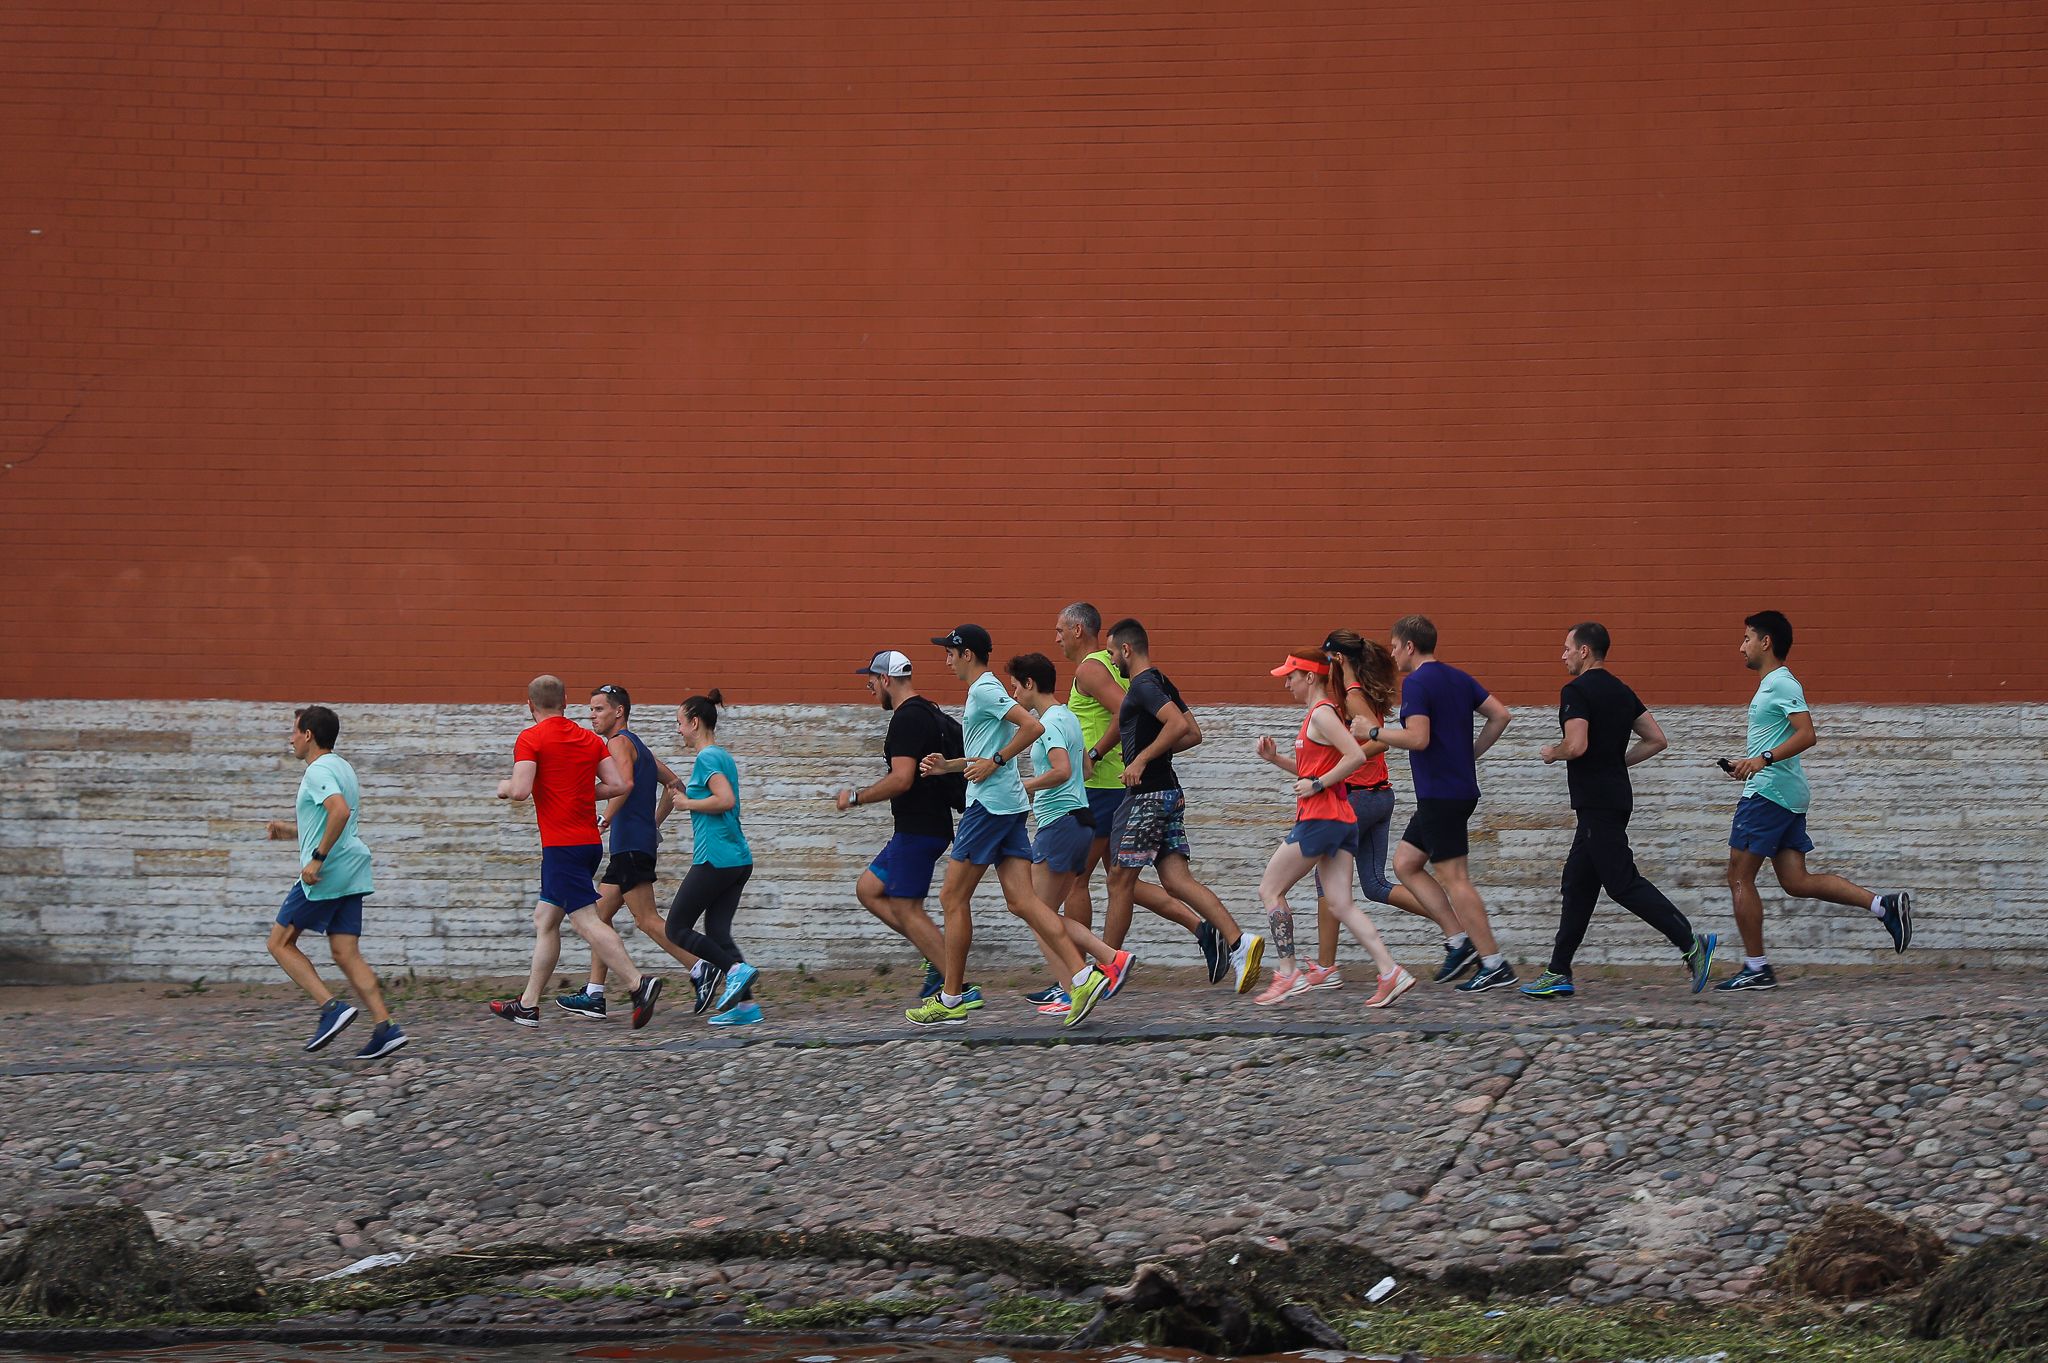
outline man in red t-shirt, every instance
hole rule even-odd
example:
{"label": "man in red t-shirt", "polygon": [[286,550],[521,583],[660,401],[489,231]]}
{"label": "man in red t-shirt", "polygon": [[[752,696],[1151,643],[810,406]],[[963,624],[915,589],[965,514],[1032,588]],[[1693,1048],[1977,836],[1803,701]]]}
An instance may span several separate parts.
{"label": "man in red t-shirt", "polygon": [[534,723],[517,737],[513,774],[498,784],[498,798],[516,801],[534,799],[542,848],[541,888],[535,913],[536,941],[527,988],[517,1000],[494,1000],[489,1006],[496,1015],[522,1026],[538,1026],[538,1002],[560,957],[560,927],[565,916],[608,972],[631,988],[632,1028],[642,1028],[653,1014],[664,981],[658,976],[644,976],[634,968],[618,935],[605,919],[589,909],[599,899],[593,883],[603,852],[595,802],[626,796],[633,788],[632,772],[622,772],[602,737],[565,717],[565,684],[551,674],[535,678],[528,687],[528,708]]}

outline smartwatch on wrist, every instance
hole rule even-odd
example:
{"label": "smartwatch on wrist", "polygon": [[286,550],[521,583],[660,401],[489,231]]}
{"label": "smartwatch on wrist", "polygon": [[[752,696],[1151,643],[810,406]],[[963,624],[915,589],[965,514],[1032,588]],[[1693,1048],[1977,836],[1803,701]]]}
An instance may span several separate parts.
{"label": "smartwatch on wrist", "polygon": [[1007,765],[1008,759],[999,753],[992,757],[992,761],[994,766],[999,769]]}
{"label": "smartwatch on wrist", "polygon": [[1311,780],[1312,793],[1322,793],[1325,789],[1323,781],[1321,777],[1316,777]]}
{"label": "smartwatch on wrist", "polygon": [[328,854],[326,852],[315,850],[311,855],[311,860],[315,862],[324,862]]}
{"label": "smartwatch on wrist", "polygon": [[1760,755],[1763,762],[1766,767],[1773,765],[1776,759],[1773,751],[1768,749]]}
{"label": "smartwatch on wrist", "polygon": [[1367,737],[1367,741],[1378,741],[1381,730],[1381,726],[1373,726],[1369,731]]}

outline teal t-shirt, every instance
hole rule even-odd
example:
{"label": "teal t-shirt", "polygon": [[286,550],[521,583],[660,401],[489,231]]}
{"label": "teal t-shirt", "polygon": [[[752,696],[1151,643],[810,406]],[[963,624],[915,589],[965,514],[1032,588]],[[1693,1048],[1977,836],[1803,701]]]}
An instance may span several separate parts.
{"label": "teal t-shirt", "polygon": [[693,863],[727,868],[751,865],[753,860],[741,826],[738,771],[733,759],[725,749],[714,745],[701,750],[696,756],[685,789],[686,796],[693,799],[706,798],[712,793],[710,781],[713,774],[722,773],[733,790],[734,807],[721,813],[692,812]]}
{"label": "teal t-shirt", "polygon": [[[1747,755],[1755,758],[1791,739],[1793,732],[1789,716],[1809,711],[1801,685],[1788,669],[1781,666],[1764,675],[1749,708]],[[1798,756],[1775,761],[1748,779],[1743,790],[1743,796],[1761,795],[1790,812],[1804,814],[1810,809],[1810,789]]]}
{"label": "teal t-shirt", "polygon": [[297,795],[296,816],[301,868],[310,861],[325,835],[328,817],[324,801],[336,794],[342,795],[351,811],[343,831],[323,864],[318,883],[301,887],[306,899],[323,900],[373,893],[371,852],[356,833],[361,809],[359,783],[349,763],[330,752],[308,764]]}
{"label": "teal t-shirt", "polygon": [[[994,672],[984,672],[969,688],[963,717],[964,749],[967,758],[993,758],[1014,737],[1017,727],[1004,718],[1016,704]],[[967,800],[970,805],[978,804],[991,814],[1019,814],[1029,808],[1016,762],[1006,763],[981,784],[969,783]]]}
{"label": "teal t-shirt", "polygon": [[1066,782],[1035,792],[1032,796],[1032,811],[1040,828],[1069,813],[1087,807],[1088,801],[1083,773],[1085,741],[1078,717],[1064,705],[1051,705],[1040,717],[1046,731],[1034,743],[1030,751],[1035,775],[1050,769],[1052,749],[1065,749],[1070,765],[1070,772]]}

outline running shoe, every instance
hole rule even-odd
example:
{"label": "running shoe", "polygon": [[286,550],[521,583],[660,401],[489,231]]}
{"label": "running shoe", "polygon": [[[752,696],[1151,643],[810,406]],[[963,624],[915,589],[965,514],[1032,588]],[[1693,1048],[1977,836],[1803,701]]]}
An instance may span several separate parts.
{"label": "running shoe", "polygon": [[314,1033],[304,1047],[305,1052],[315,1052],[325,1047],[356,1018],[358,1010],[343,1000],[337,998],[330,1000],[322,1006]]}
{"label": "running shoe", "polygon": [[1469,939],[1459,946],[1446,946],[1444,960],[1434,977],[1434,983],[1446,983],[1458,979],[1466,970],[1479,963],[1479,954]]}
{"label": "running shoe", "polygon": [[1735,975],[1716,986],[1716,992],[1733,992],[1776,989],[1778,984],[1771,966],[1767,963],[1763,966],[1753,970],[1746,966]]}
{"label": "running shoe", "polygon": [[1237,949],[1230,953],[1230,965],[1236,969],[1236,993],[1241,994],[1248,992],[1257,980],[1265,940],[1260,934],[1246,933],[1241,938]]}
{"label": "running shoe", "polygon": [[1695,933],[1692,945],[1684,954],[1683,960],[1691,976],[1692,990],[1695,994],[1702,991],[1708,982],[1713,955],[1717,945],[1717,935],[1712,933],[1702,934]]}
{"label": "running shoe", "polygon": [[1310,989],[1342,989],[1345,983],[1338,966],[1325,967],[1314,963],[1304,963],[1301,968]]}
{"label": "running shoe", "polygon": [[727,1010],[716,1014],[709,1019],[709,1025],[717,1027],[732,1027],[750,1025],[764,1021],[762,1010],[757,1002],[745,1001]]}
{"label": "running shoe", "polygon": [[1072,1027],[1083,1021],[1099,1002],[1107,996],[1109,989],[1108,979],[1099,969],[1091,967],[1081,981],[1070,988],[1070,1009],[1061,1022],[1063,1027]]}
{"label": "running shoe", "polygon": [[1230,957],[1221,940],[1218,930],[1205,920],[1199,923],[1195,929],[1195,935],[1207,965],[1209,982],[1213,984],[1225,978],[1230,962]]}
{"label": "running shoe", "polygon": [[1101,968],[1109,981],[1109,988],[1105,998],[1113,998],[1121,990],[1135,964],[1135,954],[1127,950],[1119,950],[1114,955],[1111,962]]}
{"label": "running shoe", "polygon": [[1518,983],[1518,978],[1511,964],[1503,960],[1500,965],[1488,970],[1482,965],[1472,978],[1455,986],[1456,991],[1471,993],[1484,992]]}
{"label": "running shoe", "polygon": [[628,996],[632,1004],[631,1027],[634,1031],[643,1028],[654,1014],[658,1000],[664,988],[664,979],[658,976],[644,976],[640,986]]}
{"label": "running shoe", "polygon": [[1375,994],[1367,1001],[1366,1007],[1375,1009],[1387,1007],[1416,984],[1415,977],[1405,969],[1397,966],[1396,972],[1390,976],[1377,977]]}
{"label": "running shoe", "polygon": [[356,1053],[354,1058],[360,1060],[376,1059],[389,1054],[406,1045],[409,1039],[400,1026],[395,1021],[387,1021],[376,1026],[368,1042]]}
{"label": "running shoe", "polygon": [[935,994],[915,1007],[907,1010],[905,1015],[910,1022],[920,1026],[959,1025],[964,1023],[969,1012],[980,1005],[979,1000],[970,1005],[964,998],[961,1004],[948,1007],[940,995]]}
{"label": "running shoe", "polygon": [[1535,981],[1521,987],[1520,992],[1528,997],[1567,997],[1576,994],[1575,985],[1569,975],[1546,969]]}
{"label": "running shoe", "polygon": [[601,1020],[606,1018],[606,997],[601,994],[591,995],[587,989],[569,995],[557,996],[555,1000],[558,1007],[573,1015]]}
{"label": "running shoe", "polygon": [[970,1011],[981,1009],[984,1005],[983,995],[978,986],[968,985],[965,989],[962,996],[962,1006]]}
{"label": "running shoe", "polygon": [[919,995],[920,1001],[934,996],[942,990],[944,981],[943,971],[928,961],[923,961],[923,967],[925,972]]}
{"label": "running shoe", "polygon": [[1911,895],[1906,891],[1880,897],[1882,911],[1882,924],[1894,943],[1896,953],[1903,953],[1911,945],[1913,934]]}
{"label": "running shoe", "polygon": [[723,1012],[740,1000],[747,986],[758,973],[754,966],[741,961],[726,973],[723,986],[713,1006],[713,1012]]}
{"label": "running shoe", "polygon": [[724,973],[706,961],[702,970],[691,977],[695,995],[693,1014],[701,1014],[711,1007],[713,1001],[723,986]]}
{"label": "running shoe", "polygon": [[1311,987],[1304,972],[1297,970],[1292,972],[1275,972],[1266,988],[1253,999],[1254,1003],[1263,1006],[1277,1004],[1289,998],[1308,992]]}
{"label": "running shoe", "polygon": [[1028,993],[1024,996],[1028,1002],[1035,1004],[1043,1004],[1059,1000],[1066,1000],[1066,990],[1056,984],[1042,989]]}
{"label": "running shoe", "polygon": [[537,1027],[539,1023],[539,1014],[537,1008],[529,1007],[517,998],[508,1000],[497,1000],[490,1002],[489,1007],[494,1014],[509,1022],[528,1027]]}
{"label": "running shoe", "polygon": [[1067,1014],[1071,1009],[1071,1000],[1065,990],[1057,991],[1054,997],[1038,1005],[1037,1010],[1040,1014],[1057,1016]]}

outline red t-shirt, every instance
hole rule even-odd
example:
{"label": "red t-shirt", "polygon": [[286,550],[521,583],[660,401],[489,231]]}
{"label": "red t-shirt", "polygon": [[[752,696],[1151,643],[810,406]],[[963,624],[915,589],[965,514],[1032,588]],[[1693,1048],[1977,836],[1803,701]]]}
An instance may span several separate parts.
{"label": "red t-shirt", "polygon": [[[1350,790],[1390,786],[1390,777],[1385,753],[1381,752],[1368,757],[1363,765],[1352,773],[1346,780],[1346,788]],[[1384,724],[1384,717],[1377,714],[1368,701],[1366,707],[1372,725],[1377,726]]]}
{"label": "red t-shirt", "polygon": [[515,761],[534,761],[538,766],[533,792],[542,847],[593,845],[601,842],[596,816],[595,785],[600,765],[610,752],[606,739],[558,714],[522,730],[515,744]]}

